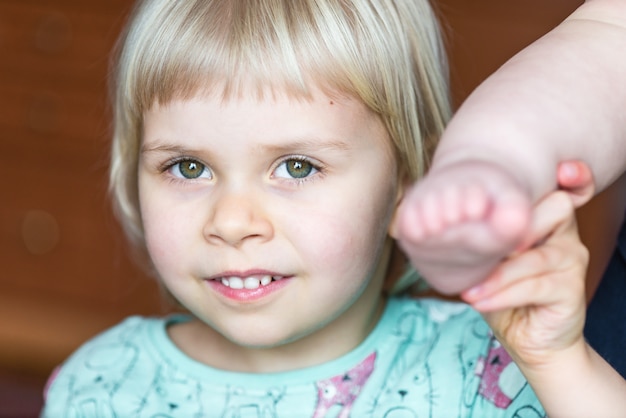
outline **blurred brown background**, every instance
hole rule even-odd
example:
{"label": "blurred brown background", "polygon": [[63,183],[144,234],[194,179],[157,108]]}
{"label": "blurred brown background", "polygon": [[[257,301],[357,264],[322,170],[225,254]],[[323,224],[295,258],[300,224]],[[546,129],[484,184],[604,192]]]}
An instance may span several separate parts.
{"label": "blurred brown background", "polygon": [[[130,7],[129,0],[0,0],[0,371],[0,416],[35,416],[40,407],[43,383],[50,371],[83,341],[130,314],[159,314],[165,310],[154,281],[143,274],[130,259],[125,242],[111,212],[106,194],[107,180],[109,116],[106,85],[109,54]],[[513,2],[497,0],[435,0],[443,15],[451,57],[453,86],[457,104],[482,80],[513,54],[552,28],[583,2],[579,0],[530,0]],[[612,247],[626,199],[616,185],[583,209],[580,214],[583,239],[591,248],[590,289],[603,269]]]}

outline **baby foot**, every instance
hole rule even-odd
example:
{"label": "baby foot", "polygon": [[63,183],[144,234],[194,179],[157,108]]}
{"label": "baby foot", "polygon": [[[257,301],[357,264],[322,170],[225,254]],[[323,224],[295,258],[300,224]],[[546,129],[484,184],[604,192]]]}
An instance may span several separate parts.
{"label": "baby foot", "polygon": [[485,278],[497,264],[521,243],[529,223],[532,207],[528,191],[502,167],[484,161],[471,161],[458,163],[440,168],[431,172],[408,192],[398,210],[392,229],[392,233],[417,270],[435,290],[445,294],[454,294],[473,286]]}

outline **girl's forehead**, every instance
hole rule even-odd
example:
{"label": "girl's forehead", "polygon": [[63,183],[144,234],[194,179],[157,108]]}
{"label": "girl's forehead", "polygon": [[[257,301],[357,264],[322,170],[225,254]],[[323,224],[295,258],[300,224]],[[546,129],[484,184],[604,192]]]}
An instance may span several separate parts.
{"label": "girl's forehead", "polygon": [[[219,90],[202,89],[191,95],[186,96],[178,95],[173,96],[166,101],[154,100],[150,106],[143,111],[143,119],[157,115],[180,118],[192,119],[204,115],[203,119],[212,120],[215,125],[223,121],[219,118],[230,117],[234,118],[239,117],[241,121],[249,122],[257,119],[261,116],[268,122],[284,119],[285,115],[306,114],[306,118],[300,120],[308,125],[315,126],[315,120],[326,117],[341,118],[347,124],[347,118],[372,121],[378,124],[382,122],[381,117],[364,103],[360,98],[348,94],[325,90],[313,85],[306,94],[296,93],[284,90],[267,90],[260,93],[254,90],[242,90],[238,95],[224,95],[223,91]],[[284,120],[283,125],[293,125],[290,120]],[[322,131],[324,125],[317,127]]]}
{"label": "girl's forehead", "polygon": [[387,151],[392,154],[393,145],[381,117],[365,105],[360,99],[345,95],[329,95],[315,87],[306,98],[292,96],[284,92],[259,97],[253,94],[225,99],[218,94],[199,94],[189,98],[177,98],[165,103],[154,103],[149,110],[145,111],[143,121],[144,145],[147,137],[154,139],[156,131],[169,132],[173,135],[197,139],[201,143],[203,138],[216,138],[223,134],[246,137],[255,137],[260,142],[266,141],[268,146],[279,147],[287,143],[293,146],[294,141],[303,146],[314,148],[320,143],[339,143],[343,140],[362,142],[359,138],[370,134],[378,139]]}
{"label": "girl's forehead", "polygon": [[369,109],[366,103],[358,96],[350,92],[342,91],[328,82],[310,82],[302,86],[267,84],[256,84],[249,79],[244,83],[236,83],[231,80],[209,83],[199,84],[195,90],[191,89],[187,91],[179,90],[162,97],[154,97],[143,110],[144,113],[152,110],[186,102],[197,101],[217,101],[224,105],[246,102],[259,104],[286,101],[303,104],[310,103],[316,100],[325,100],[330,103],[352,101],[357,102]]}

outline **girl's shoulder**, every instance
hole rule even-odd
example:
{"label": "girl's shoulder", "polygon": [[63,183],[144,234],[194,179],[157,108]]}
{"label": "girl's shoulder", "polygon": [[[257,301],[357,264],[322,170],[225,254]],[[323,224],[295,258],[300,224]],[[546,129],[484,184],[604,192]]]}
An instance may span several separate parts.
{"label": "girl's shoulder", "polygon": [[[76,399],[88,409],[102,402],[101,397],[110,395],[119,390],[120,382],[128,381],[129,374],[142,369],[146,371],[156,368],[160,362],[155,354],[155,336],[165,333],[167,323],[179,318],[155,318],[132,316],[90,339],[80,347],[52,373],[45,390],[46,405],[43,416],[63,416],[69,412],[65,408]],[[89,416],[88,411],[75,411],[83,413]]]}
{"label": "girl's shoulder", "polygon": [[[405,407],[414,401],[412,408],[426,416],[520,416],[538,418],[543,416],[541,405],[519,369],[495,336],[480,314],[467,304],[432,298],[403,298],[392,299],[389,308],[395,313],[389,316],[389,333],[384,342],[384,349],[378,350],[377,366],[385,365],[377,408],[399,410],[401,404]],[[377,411],[372,416],[385,416]],[[432,401],[424,405],[423,399]],[[397,396],[403,393],[407,396]]]}
{"label": "girl's shoulder", "polygon": [[79,366],[95,368],[103,367],[108,363],[114,363],[116,358],[131,347],[133,351],[140,350],[150,343],[152,335],[163,331],[172,319],[166,318],[135,316],[131,316],[110,328],[103,331],[84,343],[60,366],[60,370]]}

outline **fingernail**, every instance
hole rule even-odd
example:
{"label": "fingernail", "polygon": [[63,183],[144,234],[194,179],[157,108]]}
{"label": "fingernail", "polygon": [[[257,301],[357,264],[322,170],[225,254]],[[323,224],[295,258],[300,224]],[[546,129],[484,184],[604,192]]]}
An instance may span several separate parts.
{"label": "fingernail", "polygon": [[483,287],[482,285],[477,285],[463,292],[463,298],[466,299],[470,299],[472,300],[477,298],[482,293]]}
{"label": "fingernail", "polygon": [[563,163],[562,168],[561,166],[562,173],[565,177],[574,178],[578,177],[578,168],[576,164],[572,163]]}

